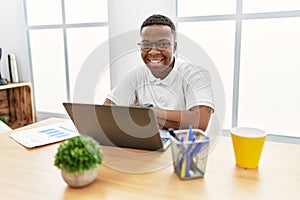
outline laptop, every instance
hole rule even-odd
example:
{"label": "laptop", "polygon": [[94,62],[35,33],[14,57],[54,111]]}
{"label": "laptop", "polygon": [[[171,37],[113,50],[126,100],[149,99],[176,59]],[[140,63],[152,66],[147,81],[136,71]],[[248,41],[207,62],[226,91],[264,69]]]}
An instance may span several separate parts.
{"label": "laptop", "polygon": [[80,134],[84,134],[92,137],[98,141],[102,145],[123,147],[156,151],[165,151],[171,142],[168,132],[165,130],[159,130],[157,123],[156,118],[152,109],[146,107],[132,106],[102,105],[75,103],[63,103],[64,106],[69,116]]}

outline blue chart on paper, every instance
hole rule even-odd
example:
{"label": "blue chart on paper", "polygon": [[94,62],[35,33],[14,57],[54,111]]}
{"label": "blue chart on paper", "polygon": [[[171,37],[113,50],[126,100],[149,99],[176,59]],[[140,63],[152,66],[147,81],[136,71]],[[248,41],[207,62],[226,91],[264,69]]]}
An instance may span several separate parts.
{"label": "blue chart on paper", "polygon": [[72,123],[68,122],[65,122],[61,123],[49,126],[44,126],[30,129],[26,130],[14,131],[10,136],[18,142],[27,147],[30,148],[43,145],[52,143],[64,140],[73,137],[78,136],[79,134],[77,130]]}
{"label": "blue chart on paper", "polygon": [[56,128],[51,128],[39,131],[39,133],[45,134],[46,136],[50,137],[59,138],[68,136],[72,134],[76,133],[76,131],[60,126]]}

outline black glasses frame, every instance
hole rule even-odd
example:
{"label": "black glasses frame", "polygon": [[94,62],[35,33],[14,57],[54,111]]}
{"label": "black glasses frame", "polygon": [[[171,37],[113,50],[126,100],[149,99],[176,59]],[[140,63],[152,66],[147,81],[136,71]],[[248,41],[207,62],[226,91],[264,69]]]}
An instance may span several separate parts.
{"label": "black glasses frame", "polygon": [[[157,49],[161,51],[169,50],[168,49],[169,47],[173,45],[173,43],[168,41],[159,41],[155,42],[143,42],[137,43],[140,47],[140,49],[145,52],[146,52],[150,51],[153,47],[154,44],[156,48]],[[147,44],[149,44],[149,47],[145,47],[142,45],[146,43]],[[166,45],[167,46],[163,46],[162,44]]]}

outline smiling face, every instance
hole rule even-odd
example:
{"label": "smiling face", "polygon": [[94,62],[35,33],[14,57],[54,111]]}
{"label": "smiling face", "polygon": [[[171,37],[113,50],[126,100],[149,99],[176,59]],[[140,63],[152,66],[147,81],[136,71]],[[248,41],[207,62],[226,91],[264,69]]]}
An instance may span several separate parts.
{"label": "smiling face", "polygon": [[[141,50],[141,56],[144,62],[148,67],[151,71],[154,76],[162,79],[166,77],[172,69],[174,62],[174,54],[176,50],[176,43],[170,27],[165,25],[150,25],[152,26],[147,26],[142,29],[141,34],[142,43],[152,43],[152,48],[147,51]],[[158,46],[158,42],[160,43]]]}

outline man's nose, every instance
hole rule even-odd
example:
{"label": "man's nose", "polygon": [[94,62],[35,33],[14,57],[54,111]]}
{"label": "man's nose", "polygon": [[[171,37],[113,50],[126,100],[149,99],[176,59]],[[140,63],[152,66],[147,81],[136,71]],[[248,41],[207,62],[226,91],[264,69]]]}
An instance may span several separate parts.
{"label": "man's nose", "polygon": [[160,54],[160,52],[156,46],[157,45],[152,45],[152,46],[149,52],[147,53],[150,54]]}

